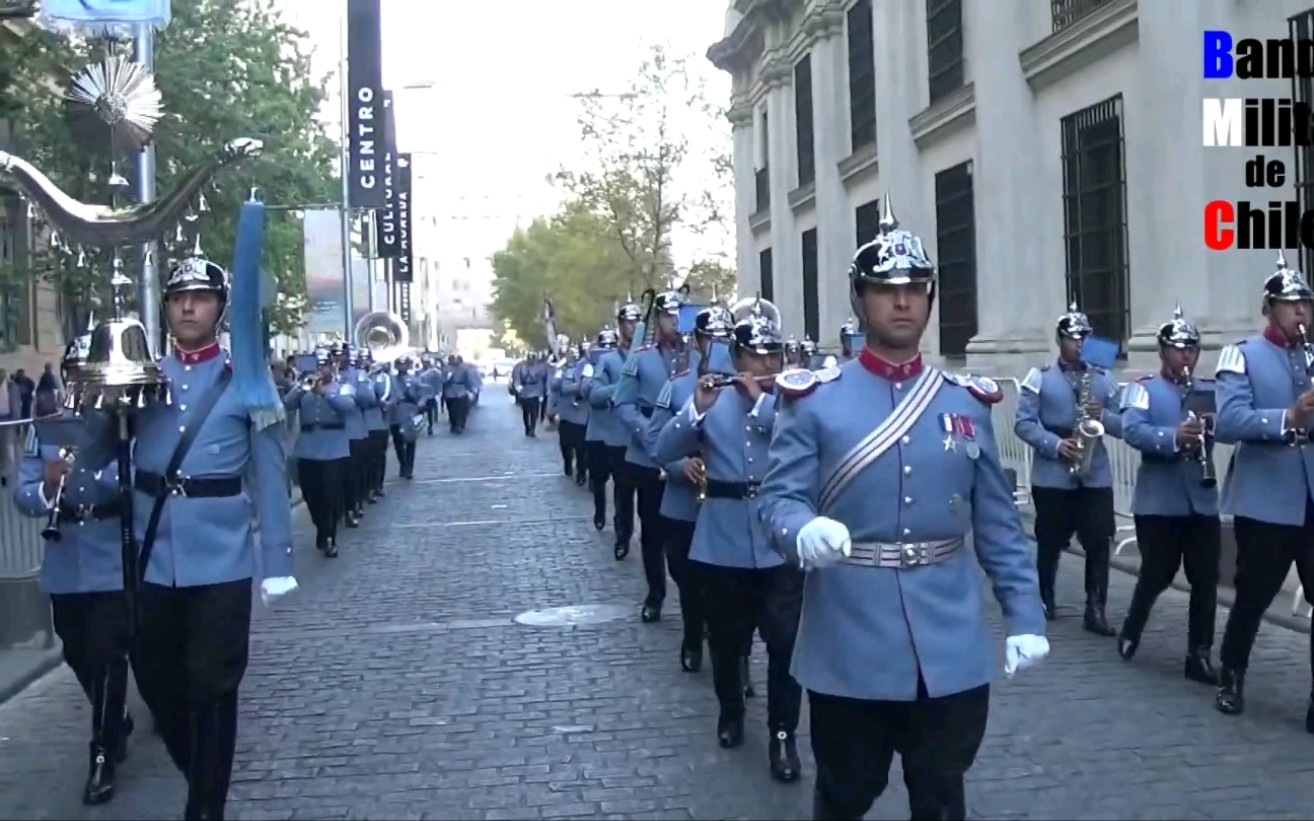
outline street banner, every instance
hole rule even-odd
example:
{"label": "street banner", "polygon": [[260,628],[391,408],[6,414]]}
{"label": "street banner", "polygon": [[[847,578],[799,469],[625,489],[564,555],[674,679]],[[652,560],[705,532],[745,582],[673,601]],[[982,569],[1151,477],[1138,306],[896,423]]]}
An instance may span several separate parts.
{"label": "street banner", "polygon": [[412,159],[409,153],[397,154],[396,173],[395,177],[396,227],[398,246],[398,252],[394,262],[394,281],[401,283],[409,283],[413,281],[413,247],[412,216],[413,211],[412,188]]}
{"label": "street banner", "polygon": [[306,210],[303,222],[305,277],[307,304],[306,328],[311,334],[342,333],[345,328],[344,292],[345,288],[341,240],[341,212],[338,208]]}
{"label": "street banner", "polygon": [[400,253],[397,231],[397,223],[395,114],[393,106],[393,95],[391,91],[383,91],[383,175],[382,182],[384,193],[385,206],[377,211],[375,222],[376,255],[381,258],[392,259],[399,257]]}
{"label": "street banner", "polygon": [[411,306],[411,282],[399,282],[396,284],[397,296],[398,312],[404,323],[409,326],[412,319]]}
{"label": "street banner", "polygon": [[349,203],[351,208],[383,208],[385,204],[383,156],[383,92],[382,85],[380,0],[347,0],[348,26],[347,30],[349,115]]}

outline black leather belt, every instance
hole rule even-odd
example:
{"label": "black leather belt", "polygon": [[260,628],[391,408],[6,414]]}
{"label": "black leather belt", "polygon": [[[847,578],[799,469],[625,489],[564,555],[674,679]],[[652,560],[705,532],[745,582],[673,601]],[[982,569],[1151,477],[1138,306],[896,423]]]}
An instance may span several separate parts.
{"label": "black leather belt", "polygon": [[60,524],[69,524],[103,520],[118,516],[121,510],[121,503],[116,500],[102,504],[86,506],[79,506],[67,504],[61,504],[57,519]]}
{"label": "black leather belt", "polygon": [[654,411],[654,407],[647,407],[639,406],[639,413],[646,418],[651,418]]}
{"label": "black leather belt", "polygon": [[339,422],[334,423],[316,423],[302,424],[300,428],[301,432],[312,432],[318,430],[341,430],[345,429],[345,423]]}
{"label": "black leather belt", "polygon": [[1073,437],[1074,430],[1070,428],[1057,428],[1048,426],[1044,426],[1046,431],[1058,436],[1063,439],[1069,439]]}
{"label": "black leather belt", "polygon": [[152,496],[159,497],[170,495],[198,498],[220,498],[240,495],[242,491],[242,478],[233,476],[205,477],[179,477],[173,481],[166,481],[164,477],[153,473],[138,471],[135,477],[135,488]]}
{"label": "black leather belt", "polygon": [[744,500],[756,498],[759,487],[759,483],[737,482],[729,482],[713,480],[707,480],[705,498],[712,499],[731,499]]}

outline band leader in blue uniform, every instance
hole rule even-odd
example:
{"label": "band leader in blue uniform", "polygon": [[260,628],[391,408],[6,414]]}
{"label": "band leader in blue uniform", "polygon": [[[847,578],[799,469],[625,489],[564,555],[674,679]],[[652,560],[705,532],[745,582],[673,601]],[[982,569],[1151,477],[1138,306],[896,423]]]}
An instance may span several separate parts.
{"label": "band leader in blue uniform", "polygon": [[1134,592],[1118,640],[1118,652],[1127,661],[1135,655],[1155,601],[1170,585],[1182,566],[1191,587],[1188,615],[1185,678],[1214,686],[1219,681],[1210,659],[1214,639],[1221,532],[1216,481],[1212,471],[1212,411],[1214,383],[1195,377],[1201,341],[1197,328],[1183,318],[1179,307],[1173,319],[1160,327],[1157,335],[1161,372],[1129,384],[1124,392],[1122,410],[1124,440],[1141,454],[1132,507],[1141,566]]}
{"label": "band leader in blue uniform", "polygon": [[[222,819],[236,746],[239,687],[247,667],[254,573],[262,573],[261,594],[266,603],[294,589],[289,490],[283,425],[256,426],[239,394],[228,389],[232,372],[216,337],[229,295],[227,273],[215,263],[193,256],[174,268],[164,286],[165,312],[176,350],[159,363],[172,388],[172,403],[152,403],[134,417],[135,519],[146,576],[138,597],[141,611],[133,661],[139,691],[150,708],[173,762],[188,779],[186,819]],[[87,468],[107,466],[117,449],[116,428],[108,423]],[[257,558],[252,509],[260,526],[260,554]],[[88,421],[112,422],[101,414]]]}
{"label": "band leader in blue uniform", "polygon": [[742,650],[756,628],[768,650],[767,720],[770,733],[769,764],[773,779],[789,782],[798,779],[801,768],[795,738],[801,705],[801,689],[788,670],[799,623],[803,578],[797,566],[788,565],[772,547],[770,534],[754,515],[752,504],[767,468],[767,451],[776,414],[774,378],[782,369],[783,341],[777,322],[765,316],[759,299],[752,314],[734,324],[732,346],[737,376],[701,375],[694,395],[659,434],[654,453],[663,464],[700,454],[705,464],[705,500],[699,509],[690,555],[703,590],[715,689],[720,706],[717,736],[722,747],[737,747],[743,743],[745,694],[741,677]]}
{"label": "band leader in blue uniform", "polygon": [[[74,673],[91,707],[91,735],[88,772],[82,803],[93,806],[109,801],[115,792],[117,766],[126,758],[128,737],[134,728],[127,711],[129,637],[123,588],[122,559],[116,465],[97,472],[76,464],[77,450],[88,430],[82,421],[67,411],[60,417],[32,422],[14,496],[17,510],[24,515],[48,520],[57,501],[54,523],[58,530],[48,533],[40,575],[41,589],[50,596],[53,626],[62,643],[63,658]],[[89,347],[89,335],[73,340],[65,357],[65,385],[70,382],[68,365],[79,367],[81,356]]]}
{"label": "band leader in blue uniform", "polygon": [[[1215,699],[1218,711],[1239,715],[1245,708],[1244,681],[1251,652],[1262,617],[1279,592],[1294,562],[1307,602],[1314,603],[1314,447],[1309,435],[1314,428],[1314,391],[1310,376],[1314,355],[1309,338],[1310,323],[1314,320],[1314,296],[1303,274],[1287,266],[1284,255],[1279,255],[1278,270],[1265,281],[1263,311],[1268,323],[1263,333],[1222,349],[1217,369],[1217,441],[1236,445],[1222,491],[1222,510],[1233,515],[1237,549],[1234,602],[1227,619],[1220,651],[1220,688]],[[1306,730],[1314,734],[1314,693],[1306,712]],[[1310,663],[1314,667],[1314,644]]]}
{"label": "band leader in blue uniform", "polygon": [[345,514],[344,476],[351,468],[351,444],[345,418],[356,409],[354,390],[336,379],[331,352],[322,348],[315,351],[318,373],[306,376],[286,394],[283,401],[287,411],[297,413],[299,432],[293,450],[302,495],[316,532],[316,548],[330,558],[338,557],[337,525]]}
{"label": "band leader in blue uniform", "polygon": [[900,753],[913,819],[966,819],[964,780],[984,737],[996,652],[983,606],[980,569],[984,569],[1003,612],[1007,675],[1045,656],[1049,650],[1035,567],[999,457],[990,409],[1002,396],[990,380],[946,374],[923,363],[918,349],[933,303],[936,274],[917,237],[897,226],[886,194],[879,238],[858,250],[850,271],[851,299],[867,330],[866,346],[852,362],[816,373],[795,370],[780,376],[781,405],[770,450],[770,467],[758,497],[759,513],[784,555],[807,570],[802,617],[793,660],[793,675],[809,693],[812,746],[818,769],[813,813],[816,819],[861,819],[885,789],[893,756]]}
{"label": "band leader in blue uniform", "polygon": [[1116,632],[1108,624],[1105,610],[1109,580],[1111,545],[1115,532],[1112,467],[1102,436],[1086,446],[1094,448],[1089,473],[1082,476],[1075,467],[1080,452],[1075,428],[1082,417],[1101,422],[1107,435],[1121,437],[1121,419],[1117,402],[1119,387],[1111,375],[1081,359],[1085,339],[1094,332],[1088,317],[1073,304],[1056,322],[1057,362],[1030,370],[1020,385],[1014,433],[1034,450],[1031,475],[1031,493],[1034,506],[1038,572],[1047,618],[1056,618],[1055,585],[1061,555],[1075,534],[1085,554],[1085,606],[1083,625],[1088,632],[1111,637]]}

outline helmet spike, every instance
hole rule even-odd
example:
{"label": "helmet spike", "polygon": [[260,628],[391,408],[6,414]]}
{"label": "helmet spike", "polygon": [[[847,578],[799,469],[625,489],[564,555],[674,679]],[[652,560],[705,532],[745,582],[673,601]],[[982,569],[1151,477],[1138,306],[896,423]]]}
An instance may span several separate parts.
{"label": "helmet spike", "polygon": [[1276,263],[1276,267],[1279,271],[1288,269],[1288,264],[1285,258],[1284,250],[1280,249],[1279,248]]}
{"label": "helmet spike", "polygon": [[882,205],[882,215],[878,224],[881,235],[899,228],[899,222],[892,209],[890,193],[886,191],[883,196],[881,201]]}
{"label": "helmet spike", "polygon": [[1183,319],[1183,312],[1179,301],[1176,305],[1173,316],[1173,320],[1179,320]]}

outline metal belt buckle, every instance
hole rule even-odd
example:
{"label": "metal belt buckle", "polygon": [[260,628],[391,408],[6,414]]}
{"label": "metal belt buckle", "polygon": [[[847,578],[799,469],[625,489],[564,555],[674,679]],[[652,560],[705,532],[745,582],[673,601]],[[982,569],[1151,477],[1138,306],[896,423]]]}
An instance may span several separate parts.
{"label": "metal belt buckle", "polygon": [[907,568],[930,565],[932,556],[931,547],[928,543],[900,544],[900,568]]}
{"label": "metal belt buckle", "polygon": [[746,483],[745,499],[749,500],[753,499],[758,495],[759,485],[752,483]]}
{"label": "metal belt buckle", "polygon": [[166,489],[168,495],[185,497],[188,495],[186,485],[190,477],[179,475],[171,479],[166,479]]}

